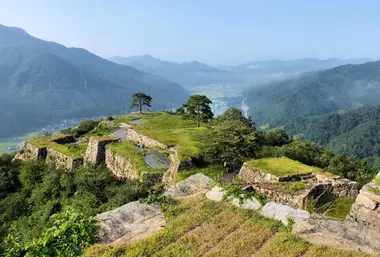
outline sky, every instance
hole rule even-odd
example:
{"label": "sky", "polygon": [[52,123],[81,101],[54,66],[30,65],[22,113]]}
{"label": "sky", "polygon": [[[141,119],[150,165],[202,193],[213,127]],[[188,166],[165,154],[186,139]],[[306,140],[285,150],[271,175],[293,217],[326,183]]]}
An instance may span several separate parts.
{"label": "sky", "polygon": [[376,0],[320,0],[316,1],[294,0],[263,1],[249,0],[68,0],[0,0],[0,24],[22,28],[35,37],[60,43],[70,47],[81,47],[103,57],[149,54],[165,60],[181,62],[195,60],[215,65],[230,65],[259,60],[280,59],[288,60],[309,57],[324,59],[333,57],[346,59],[351,58],[367,58],[380,59],[380,1]]}

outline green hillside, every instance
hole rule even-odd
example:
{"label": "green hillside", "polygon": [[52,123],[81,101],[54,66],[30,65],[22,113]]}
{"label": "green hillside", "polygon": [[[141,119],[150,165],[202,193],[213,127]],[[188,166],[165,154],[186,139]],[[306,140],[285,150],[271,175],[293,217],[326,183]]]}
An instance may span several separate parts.
{"label": "green hillside", "polygon": [[329,147],[334,153],[345,153],[349,155],[354,155],[361,158],[368,158],[372,159],[378,157],[380,153],[380,107],[374,107],[370,108],[362,108],[345,112],[340,114],[336,113],[308,118],[295,118],[283,124],[288,133],[302,139],[308,139]]}
{"label": "green hillside", "polygon": [[273,125],[280,125],[291,118],[298,117],[307,117],[325,114],[342,110],[353,109],[364,106],[373,106],[378,104],[378,100],[380,96],[380,62],[370,62],[365,64],[355,65],[346,65],[318,72],[308,73],[298,77],[253,88],[246,92],[246,98],[245,103],[250,107],[249,113],[256,122]]}
{"label": "green hillside", "polygon": [[65,118],[77,118],[98,115],[96,116],[126,112],[129,108],[132,94],[138,91],[148,94],[153,97],[152,109],[164,109],[178,107],[188,96],[188,92],[179,85],[157,76],[142,72],[125,65],[119,65],[101,58],[83,49],[75,48],[67,48],[58,44],[41,40],[31,36],[21,29],[0,26],[0,100],[3,104],[0,108],[0,119],[5,121],[0,129],[0,138],[29,130]]}

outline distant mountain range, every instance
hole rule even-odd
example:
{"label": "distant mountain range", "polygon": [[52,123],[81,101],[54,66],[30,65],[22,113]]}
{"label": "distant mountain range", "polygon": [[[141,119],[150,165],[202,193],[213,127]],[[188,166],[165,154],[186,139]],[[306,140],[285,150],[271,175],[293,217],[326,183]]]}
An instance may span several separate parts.
{"label": "distant mountain range", "polygon": [[109,59],[109,60],[119,64],[128,65],[140,70],[160,76],[185,86],[189,86],[204,85],[218,83],[236,83],[241,81],[236,75],[230,72],[207,65],[196,61],[190,62],[178,63],[166,61],[147,55],[143,55],[141,56],[122,57],[116,56]]}
{"label": "distant mountain range", "polygon": [[0,138],[20,132],[25,132],[53,121],[65,118],[77,118],[95,115],[105,115],[128,111],[133,92],[143,92],[153,97],[152,105],[153,109],[164,109],[176,107],[183,103],[189,96],[188,92],[180,85],[158,76],[143,72],[129,66],[116,64],[93,54],[84,49],[74,48],[68,48],[56,43],[44,41],[31,36],[21,29],[8,27],[0,25],[0,118],[2,122],[0,128]]}
{"label": "distant mountain range", "polygon": [[233,66],[226,66],[223,68],[231,72],[240,73],[260,74],[261,75],[266,74],[270,74],[274,75],[279,74],[298,74],[306,72],[328,69],[348,64],[360,64],[372,61],[372,60],[367,58],[355,59],[349,59],[345,60],[334,58],[326,59],[324,60],[312,58],[303,58],[305,59],[287,60],[279,60],[257,61],[246,63],[241,65]]}

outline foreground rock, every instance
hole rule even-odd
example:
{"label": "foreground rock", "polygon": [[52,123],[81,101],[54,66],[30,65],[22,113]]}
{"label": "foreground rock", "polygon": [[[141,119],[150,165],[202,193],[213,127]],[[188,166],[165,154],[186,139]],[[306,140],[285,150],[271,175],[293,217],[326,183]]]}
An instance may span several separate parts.
{"label": "foreground rock", "polygon": [[103,243],[119,243],[132,242],[148,236],[163,229],[166,225],[166,222],[164,217],[160,210],[160,205],[148,205],[137,201],[135,202],[131,202],[111,211],[100,214],[95,217],[100,223],[100,227],[102,232],[101,241]]}
{"label": "foreground rock", "polygon": [[213,201],[221,201],[223,199],[224,193],[223,188],[218,186],[214,186],[210,191],[206,193],[206,198]]}
{"label": "foreground rock", "polygon": [[168,189],[164,194],[164,195],[174,197],[181,197],[188,196],[209,190],[212,186],[212,180],[208,177],[202,173],[198,173],[198,174],[193,175],[173,186]]}
{"label": "foreground rock", "polygon": [[[237,207],[246,209],[257,210],[261,209],[261,205],[255,198],[249,199],[245,199],[241,200],[238,198],[229,198],[227,200]],[[214,186],[210,191],[206,193],[206,198],[213,201],[222,201],[225,193],[223,188],[218,186]]]}
{"label": "foreground rock", "polygon": [[347,220],[332,219],[323,215],[313,215],[310,219],[297,223],[293,228],[292,233],[312,243],[326,245],[330,247],[346,250],[357,250],[369,253],[380,253],[380,234],[378,230],[364,226],[364,225],[353,221]]}
{"label": "foreground rock", "polygon": [[[347,218],[354,221],[358,222],[367,226],[375,228],[380,229],[380,186],[375,183],[375,181],[373,181],[365,185],[360,191],[360,193],[356,199],[355,203],[352,206],[349,214]],[[378,174],[376,178],[380,178],[380,174]]]}
{"label": "foreground rock", "polygon": [[271,202],[266,204],[263,208],[263,215],[266,217],[272,218],[281,221],[283,224],[288,225],[289,218],[293,218],[296,223],[300,222],[309,218],[310,216],[309,212],[299,209],[295,209],[288,206],[283,205],[273,202]]}
{"label": "foreground rock", "polygon": [[250,199],[245,199],[241,200],[237,198],[235,198],[230,202],[237,207],[245,209],[258,210],[260,210],[262,206],[261,205],[258,201],[258,200],[254,198]]}

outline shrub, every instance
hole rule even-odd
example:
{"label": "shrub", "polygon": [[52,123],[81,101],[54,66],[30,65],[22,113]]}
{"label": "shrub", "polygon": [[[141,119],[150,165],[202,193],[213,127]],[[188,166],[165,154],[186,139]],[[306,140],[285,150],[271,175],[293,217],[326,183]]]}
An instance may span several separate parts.
{"label": "shrub", "polygon": [[11,235],[7,237],[7,243],[9,247],[6,251],[8,256],[81,256],[84,248],[90,244],[94,243],[99,239],[95,236],[95,232],[98,228],[97,221],[93,218],[87,218],[82,215],[75,212],[71,209],[69,209],[61,213],[51,216],[50,221],[53,225],[45,229],[41,237],[32,241],[23,247],[17,247],[17,244]]}

